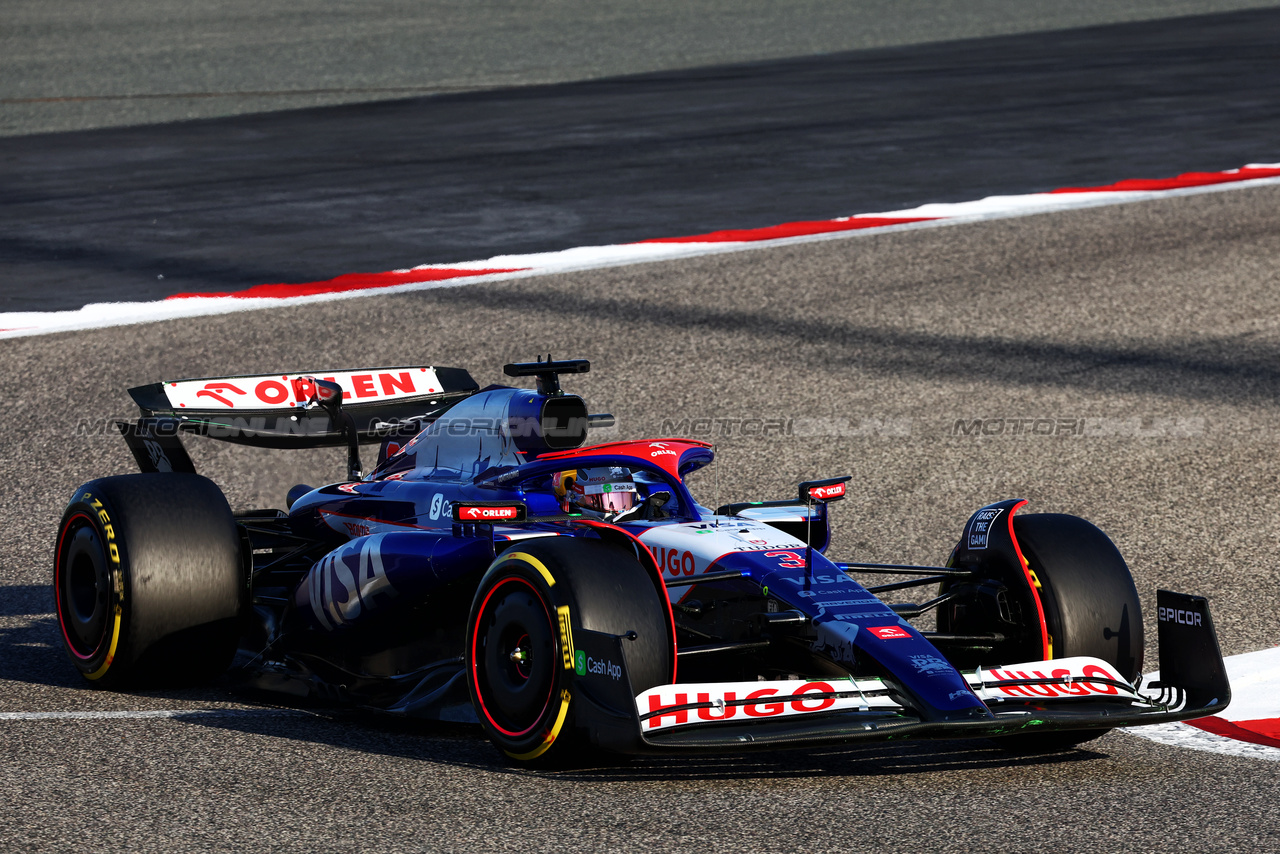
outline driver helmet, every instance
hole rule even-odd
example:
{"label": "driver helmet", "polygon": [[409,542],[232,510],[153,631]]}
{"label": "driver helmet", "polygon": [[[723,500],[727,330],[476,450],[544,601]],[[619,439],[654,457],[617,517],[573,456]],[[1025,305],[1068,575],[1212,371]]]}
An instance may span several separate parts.
{"label": "driver helmet", "polygon": [[632,473],[624,467],[598,467],[559,472],[555,478],[555,487],[566,513],[578,509],[608,516],[612,516],[629,510],[637,504],[638,496]]}

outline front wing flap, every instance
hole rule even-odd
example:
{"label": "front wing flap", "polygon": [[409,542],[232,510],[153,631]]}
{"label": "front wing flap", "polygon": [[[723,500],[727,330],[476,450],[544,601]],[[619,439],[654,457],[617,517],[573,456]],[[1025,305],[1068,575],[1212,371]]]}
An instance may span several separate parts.
{"label": "front wing flap", "polygon": [[1161,682],[1146,682],[1140,675],[1132,684],[1102,659],[1079,657],[984,668],[960,674],[987,711],[965,719],[936,720],[913,707],[891,679],[858,677],[760,682],[678,683],[642,690],[628,703],[629,672],[626,639],[602,635],[594,639],[597,651],[591,659],[623,664],[620,670],[580,674],[579,714],[600,746],[622,752],[726,750],[901,739],[995,737],[1031,732],[1102,729],[1194,719],[1222,712],[1230,701],[1230,689],[1205,599],[1161,590],[1158,594]]}

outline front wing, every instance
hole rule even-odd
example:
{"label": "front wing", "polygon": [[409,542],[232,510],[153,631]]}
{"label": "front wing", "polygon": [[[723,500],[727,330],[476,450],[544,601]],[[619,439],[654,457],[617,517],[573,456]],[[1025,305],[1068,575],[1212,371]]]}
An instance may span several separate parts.
{"label": "front wing", "polygon": [[1230,688],[1205,599],[1161,590],[1158,594],[1158,623],[1161,682],[1128,681],[1103,660],[1082,657],[1023,663],[966,672],[961,675],[984,706],[945,716],[916,707],[891,677],[662,685],[633,695],[628,677],[626,637],[582,631],[576,658],[581,661],[574,693],[577,719],[600,747],[627,753],[731,750],[902,739],[996,737],[1021,733],[1102,729],[1185,720],[1217,714],[1230,702]]}

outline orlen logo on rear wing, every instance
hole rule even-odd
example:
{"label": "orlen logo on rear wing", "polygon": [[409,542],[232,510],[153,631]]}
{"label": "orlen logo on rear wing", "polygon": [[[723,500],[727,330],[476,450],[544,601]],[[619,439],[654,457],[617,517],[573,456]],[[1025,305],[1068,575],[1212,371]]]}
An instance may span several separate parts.
{"label": "orlen logo on rear wing", "polygon": [[811,487],[808,491],[809,497],[815,500],[835,500],[845,497],[846,486],[843,482],[835,485]]}
{"label": "orlen logo on rear wing", "polygon": [[338,383],[344,390],[344,401],[348,404],[374,403],[442,393],[444,389],[434,369],[429,367],[395,367],[324,373],[289,375],[285,374],[172,381],[163,383],[164,394],[175,410],[265,410],[294,408],[305,403],[315,395],[314,385],[307,380],[307,376]]}

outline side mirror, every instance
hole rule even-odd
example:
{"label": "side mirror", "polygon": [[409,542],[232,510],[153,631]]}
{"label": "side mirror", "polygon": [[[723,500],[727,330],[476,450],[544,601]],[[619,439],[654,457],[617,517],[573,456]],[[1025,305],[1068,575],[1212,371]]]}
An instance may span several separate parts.
{"label": "side mirror", "polygon": [[638,518],[648,521],[666,519],[667,515],[662,508],[671,500],[671,492],[666,490],[651,492],[644,502],[637,504],[631,508],[620,513],[611,520],[615,523],[626,521],[633,521]]}
{"label": "side mirror", "polygon": [[672,495],[670,491],[664,490],[650,493],[646,501],[645,518],[651,520],[658,520],[666,518],[666,514],[663,509],[667,503],[671,500]]}

